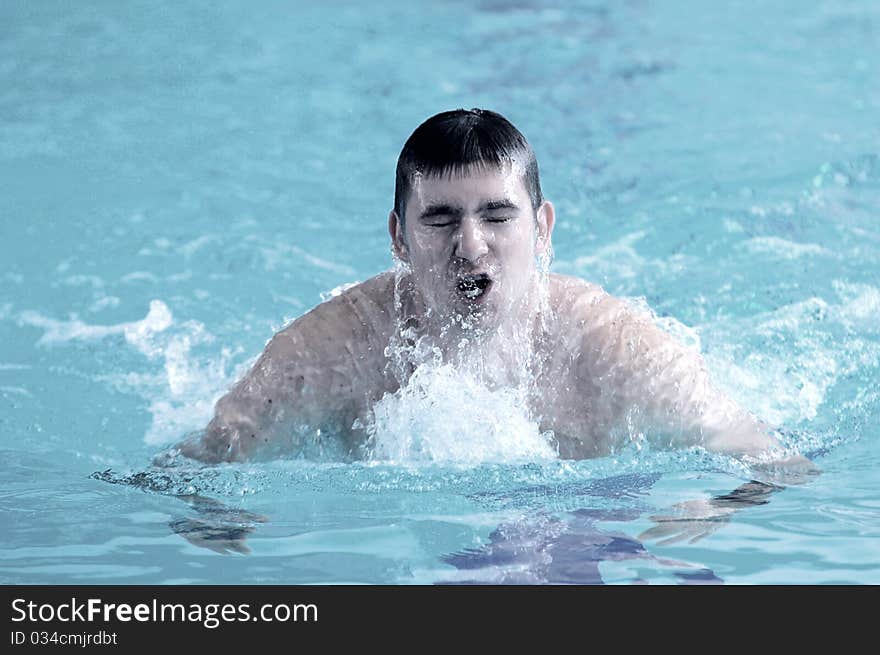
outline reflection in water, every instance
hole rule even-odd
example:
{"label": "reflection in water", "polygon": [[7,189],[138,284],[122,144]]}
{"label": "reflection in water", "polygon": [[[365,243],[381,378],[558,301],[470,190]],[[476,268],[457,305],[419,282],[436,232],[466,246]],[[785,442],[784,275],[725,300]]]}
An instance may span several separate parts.
{"label": "reflection in water", "polygon": [[[596,527],[598,521],[630,521],[639,517],[635,511],[609,511],[584,509],[569,513],[565,519],[547,516],[538,516],[523,522],[500,526],[490,534],[490,543],[479,549],[463,551],[442,557],[443,561],[466,573],[445,582],[463,584],[604,584],[600,569],[600,563],[637,560],[685,570],[673,572],[685,584],[716,584],[724,582],[710,570],[687,563],[657,557],[648,552],[641,542],[621,532],[610,532]],[[647,582],[637,578],[632,583]]]}
{"label": "reflection in water", "polygon": [[184,476],[175,476],[154,471],[147,471],[121,476],[109,469],[104,471],[92,473],[91,478],[115,484],[130,486],[149,492],[172,496],[184,502],[196,512],[197,516],[176,518],[169,522],[170,529],[194,545],[223,554],[231,552],[246,554],[251,552],[245,540],[255,530],[256,524],[268,522],[267,517],[226,505],[219,501],[196,493],[178,493],[181,488],[191,488],[195,478]]}
{"label": "reflection in water", "polygon": [[[527,518],[502,524],[493,530],[486,545],[441,556],[441,561],[455,567],[440,584],[603,584],[601,565],[631,561],[672,569],[672,574],[683,584],[720,584],[724,581],[711,570],[699,565],[655,556],[646,549],[643,541],[659,540],[660,546],[688,539],[691,543],[712,533],[728,522],[734,511],[769,503],[769,497],[784,487],[753,480],[728,493],[705,500],[690,501],[676,505],[667,516],[650,516],[655,525],[635,538],[623,532],[600,527],[598,523],[635,521],[645,514],[647,508],[638,506],[621,509],[599,509],[595,507],[620,499],[632,500],[645,493],[660,478],[660,474],[635,474],[609,477],[566,486],[563,494],[578,504],[593,505],[554,515],[540,508]],[[251,553],[245,541],[267,517],[227,505],[198,493],[200,480],[195,476],[154,470],[119,476],[110,469],[92,474],[91,478],[178,498],[195,512],[195,516],[178,517],[168,523],[171,530],[196,546],[220,553]],[[536,485],[508,493],[483,492],[469,495],[470,500],[497,508],[505,506],[523,507],[523,494],[546,498],[559,492],[559,486]],[[649,582],[639,576],[630,579],[633,584]]]}
{"label": "reflection in water", "polygon": [[[628,522],[636,520],[644,513],[641,508],[617,509],[577,509],[559,517],[542,512],[521,521],[501,525],[491,533],[489,543],[478,549],[470,549],[444,556],[443,561],[466,573],[452,576],[447,583],[508,584],[604,584],[599,564],[632,560],[681,569],[672,572],[683,584],[720,584],[724,581],[709,569],[689,563],[657,557],[648,552],[642,542],[660,540],[658,545],[667,545],[686,540],[693,543],[713,533],[728,522],[736,511],[768,503],[770,496],[784,487],[752,479],[729,493],[675,505],[669,515],[650,516],[655,525],[634,538],[622,532],[604,530],[597,526],[597,522]],[[647,492],[661,475],[619,475],[566,488],[567,495],[584,496],[607,500],[638,496]],[[525,490],[528,494],[546,497],[555,491],[552,487],[536,486]],[[479,494],[480,499],[495,504],[511,500],[498,494]],[[632,583],[647,582],[637,577]],[[601,499],[591,504],[602,504]]]}
{"label": "reflection in water", "polygon": [[171,521],[168,527],[194,545],[212,550],[219,553],[235,552],[246,554],[251,552],[245,540],[256,529],[256,524],[268,522],[267,517],[227,506],[214,499],[195,495],[191,496],[177,496],[197,512],[198,516],[179,518]]}
{"label": "reflection in water", "polygon": [[[641,541],[619,531],[609,531],[598,526],[598,522],[630,522],[642,516],[647,508],[607,509],[584,508],[584,505],[607,505],[609,501],[626,499],[630,502],[647,492],[661,476],[657,474],[627,474],[565,486],[564,495],[582,507],[560,515],[552,515],[540,510],[528,518],[512,523],[502,524],[491,533],[489,543],[478,549],[470,549],[444,556],[442,560],[460,570],[444,582],[462,584],[604,584],[600,564],[632,560],[675,568],[674,575],[685,584],[716,584],[724,582],[709,569],[684,562],[657,557],[648,552]],[[559,493],[559,487],[536,485],[518,490],[515,500],[507,494],[484,493],[473,495],[475,500],[495,506],[504,506],[513,501],[514,506],[523,506],[521,495],[543,498]],[[632,583],[647,582],[636,577]],[[694,525],[705,523],[695,519]]]}

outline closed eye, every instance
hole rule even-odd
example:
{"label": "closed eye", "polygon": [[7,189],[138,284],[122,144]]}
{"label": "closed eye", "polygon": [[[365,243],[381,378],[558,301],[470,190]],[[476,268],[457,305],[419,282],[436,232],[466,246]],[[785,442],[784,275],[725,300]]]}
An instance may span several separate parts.
{"label": "closed eye", "polygon": [[505,223],[511,221],[513,217],[507,216],[495,216],[487,218],[486,217],[486,221],[492,223]]}

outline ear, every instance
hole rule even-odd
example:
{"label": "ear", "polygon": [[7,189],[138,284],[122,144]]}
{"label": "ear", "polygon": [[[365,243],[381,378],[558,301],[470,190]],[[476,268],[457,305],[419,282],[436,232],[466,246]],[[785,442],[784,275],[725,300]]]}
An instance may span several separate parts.
{"label": "ear", "polygon": [[392,250],[396,257],[404,261],[408,261],[408,255],[405,242],[404,227],[397,214],[393,209],[389,215],[388,227],[392,246]]}
{"label": "ear", "polygon": [[545,200],[538,209],[537,216],[537,233],[536,250],[538,254],[542,254],[550,249],[552,244],[551,239],[553,229],[555,222],[555,210],[553,204],[549,201]]}

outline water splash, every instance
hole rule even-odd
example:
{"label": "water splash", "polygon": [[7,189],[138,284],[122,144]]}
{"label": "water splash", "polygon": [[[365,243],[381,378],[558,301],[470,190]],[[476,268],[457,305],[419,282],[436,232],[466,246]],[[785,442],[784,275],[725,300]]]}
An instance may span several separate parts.
{"label": "water splash", "polygon": [[880,364],[880,345],[871,338],[876,330],[875,316],[880,305],[880,293],[876,287],[836,280],[832,284],[839,298],[810,297],[758,315],[703,324],[699,329],[704,338],[719,343],[706,355],[716,380],[732,396],[764,418],[776,424],[793,426],[818,419],[824,405],[847,399],[838,397],[849,378],[862,379]]}
{"label": "water splash", "polygon": [[417,463],[424,462],[472,465],[487,462],[541,461],[556,458],[556,452],[551,445],[551,435],[541,432],[537,423],[527,412],[521,390],[516,388],[489,389],[478,378],[447,363],[433,364],[426,363],[416,368],[407,385],[394,394],[387,394],[374,406],[371,418],[365,428],[369,435],[368,458],[379,461]]}
{"label": "water splash", "polygon": [[535,330],[546,331],[549,312],[548,254],[537,262],[530,306],[524,306],[526,317],[521,326],[483,329],[467,316],[452,316],[433,331],[425,327],[411,310],[414,290],[409,283],[410,267],[398,259],[395,268],[395,328],[385,353],[390,371],[400,384],[399,391],[385,395],[374,405],[365,421],[358,421],[355,426],[367,433],[366,458],[373,461],[417,463],[452,463],[470,466],[486,462],[544,461],[557,457],[552,433],[540,431],[538,418],[530,414],[528,402],[542,358],[535,346]]}
{"label": "water splash", "polygon": [[74,316],[69,321],[54,319],[34,311],[23,311],[18,316],[19,324],[43,329],[44,333],[37,342],[38,346],[53,347],[75,341],[98,341],[121,335],[126,343],[150,362],[161,362],[161,373],[152,368],[147,374],[133,371],[101,373],[94,377],[118,390],[139,395],[147,401],[152,419],[144,438],[146,444],[154,445],[171,442],[182,434],[204,426],[211,417],[214,400],[233,383],[240,371],[227,371],[235,351],[223,347],[218,356],[205,359],[194,355],[193,350],[200,345],[212,343],[214,338],[199,321],[175,322],[171,309],[161,300],[155,299],[150,302],[148,314],[141,320],[109,325],[94,325],[86,323]]}
{"label": "water splash", "polygon": [[146,317],[139,321],[129,322],[108,326],[87,324],[76,318],[66,321],[61,321],[47,317],[35,311],[23,311],[19,316],[19,324],[42,328],[45,332],[36,344],[43,346],[54,345],[75,340],[99,340],[111,335],[122,334],[128,342],[149,356],[155,353],[150,347],[151,336],[166,330],[173,324],[173,317],[167,305],[160,300],[152,300]]}

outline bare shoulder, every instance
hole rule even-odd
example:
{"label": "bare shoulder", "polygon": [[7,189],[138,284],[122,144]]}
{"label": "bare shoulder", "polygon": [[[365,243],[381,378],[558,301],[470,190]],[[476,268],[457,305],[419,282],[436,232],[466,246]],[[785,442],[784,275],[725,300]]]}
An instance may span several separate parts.
{"label": "bare shoulder", "polygon": [[550,297],[554,307],[559,307],[590,300],[598,296],[607,295],[605,291],[598,285],[578,277],[553,273],[550,277]]}
{"label": "bare shoulder", "polygon": [[365,347],[372,347],[375,342],[386,341],[393,326],[394,306],[394,276],[392,272],[383,272],[363,282],[357,283],[311,309],[277,333],[270,344],[270,348],[275,352],[294,351],[304,355],[307,350],[315,355],[325,355],[329,352],[353,352]]}
{"label": "bare shoulder", "polygon": [[583,327],[587,324],[629,322],[643,324],[652,324],[651,312],[647,308],[624,298],[614,296],[604,290],[601,286],[573,276],[551,274],[550,295],[552,308],[560,317],[564,314],[569,320],[564,322],[573,323]]}
{"label": "bare shoulder", "polygon": [[629,305],[624,301],[609,294],[599,285],[577,277],[557,274],[550,274],[550,300],[551,306],[562,328],[581,329],[589,326],[608,313],[618,313],[627,311]]}
{"label": "bare shoulder", "polygon": [[583,355],[579,360],[582,365],[590,367],[591,376],[598,366],[613,367],[624,362],[635,361],[652,353],[661,357],[669,348],[679,346],[671,335],[660,329],[656,324],[649,311],[625,299],[611,295],[600,286],[574,277],[564,276],[553,276],[551,283],[551,300],[558,327],[557,342],[566,344],[573,351]]}

